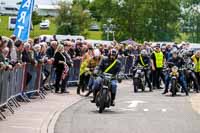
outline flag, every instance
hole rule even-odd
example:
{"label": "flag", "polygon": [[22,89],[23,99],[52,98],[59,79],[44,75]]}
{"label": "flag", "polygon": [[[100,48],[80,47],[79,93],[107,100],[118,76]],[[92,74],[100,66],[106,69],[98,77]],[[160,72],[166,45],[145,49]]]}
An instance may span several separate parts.
{"label": "flag", "polygon": [[34,0],[22,0],[22,1],[18,14],[16,22],[15,30],[14,31],[14,36],[15,34],[17,38],[24,42],[28,40],[29,38],[30,30],[31,26],[31,22],[32,14],[34,6]]}

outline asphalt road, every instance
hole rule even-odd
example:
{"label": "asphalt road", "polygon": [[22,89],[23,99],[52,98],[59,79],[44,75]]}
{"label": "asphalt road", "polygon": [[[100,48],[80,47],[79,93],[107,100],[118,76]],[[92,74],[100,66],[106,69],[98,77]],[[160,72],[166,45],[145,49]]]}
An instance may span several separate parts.
{"label": "asphalt road", "polygon": [[133,87],[130,81],[124,81],[118,88],[118,93],[116,102],[116,106],[106,110],[103,114],[99,114],[95,104],[90,103],[90,99],[88,98],[81,101],[72,106],[64,111],[59,118],[56,125],[55,129],[55,133],[200,133],[200,116],[192,108],[190,101],[190,97],[186,97],[184,94],[176,97],[166,96],[161,95],[162,91],[161,90],[157,90],[153,92],[133,93]]}

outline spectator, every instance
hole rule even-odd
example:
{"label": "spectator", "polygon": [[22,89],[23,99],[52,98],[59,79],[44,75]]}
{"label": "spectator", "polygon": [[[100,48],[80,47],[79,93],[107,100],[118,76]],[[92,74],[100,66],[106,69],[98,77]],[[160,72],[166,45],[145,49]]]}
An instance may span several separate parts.
{"label": "spectator", "polygon": [[70,92],[66,90],[67,83],[69,78],[69,73],[71,69],[72,66],[73,68],[73,62],[70,56],[69,51],[72,46],[72,43],[69,41],[65,41],[64,44],[64,51],[63,55],[64,55],[66,59],[66,63],[69,68],[69,71],[68,69],[67,75],[63,80],[61,87],[62,87],[63,93],[68,93]]}
{"label": "spectator", "polygon": [[51,41],[50,47],[47,49],[46,54],[48,58],[49,59],[53,58],[55,53],[55,51],[57,47],[58,44],[57,41]]}
{"label": "spectator", "polygon": [[15,42],[16,51],[17,57],[17,62],[22,62],[22,53],[24,49],[22,41],[18,40]]}
{"label": "spectator", "polygon": [[[66,63],[66,59],[64,55],[63,56],[64,50],[64,46],[60,44],[59,44],[55,52],[54,60],[55,58],[54,64],[56,75],[55,91],[55,93],[58,93],[60,86],[60,82],[62,79],[62,75],[65,68]],[[61,93],[64,93],[65,90],[62,88],[61,89]]]}

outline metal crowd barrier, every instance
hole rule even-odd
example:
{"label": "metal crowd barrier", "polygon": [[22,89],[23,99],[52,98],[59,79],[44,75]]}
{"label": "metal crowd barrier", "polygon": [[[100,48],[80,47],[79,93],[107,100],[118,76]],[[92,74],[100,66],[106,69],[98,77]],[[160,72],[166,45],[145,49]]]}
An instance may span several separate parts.
{"label": "metal crowd barrier", "polygon": [[[8,109],[11,113],[14,113],[13,106],[18,107],[21,105],[17,102],[18,98],[20,98],[25,102],[30,102],[29,96],[30,97],[36,94],[42,99],[45,98],[45,94],[44,89],[45,85],[49,86],[53,86],[51,85],[54,84],[55,78],[55,73],[54,69],[52,65],[43,65],[39,64],[35,66],[30,64],[24,64],[22,67],[13,69],[14,70],[4,70],[0,71],[0,119],[4,118],[5,120],[6,116],[2,113],[2,109],[4,112],[4,108]],[[78,83],[79,81],[79,76],[80,70],[81,60],[77,59],[73,60],[74,65],[69,71],[69,77],[68,84],[74,83]],[[50,74],[47,76],[49,77],[45,77],[45,72]],[[47,78],[44,82],[42,81],[46,78]]]}
{"label": "metal crowd barrier", "polygon": [[[41,81],[42,71],[43,65],[39,64],[35,66],[35,65],[30,64],[26,64],[25,66],[25,70],[24,77],[25,77],[24,82],[23,93],[26,98],[29,97],[30,97],[35,94],[39,95],[41,99],[45,98],[44,94],[41,87]],[[28,75],[30,79],[29,80],[28,82]]]}
{"label": "metal crowd barrier", "polygon": [[132,69],[131,69],[135,60],[133,56],[123,56],[119,57],[120,62],[121,61],[122,66],[121,69],[122,67],[121,72],[123,73],[124,77],[128,79],[128,76],[129,78],[132,74]]}
{"label": "metal crowd barrier", "polygon": [[16,68],[12,70],[4,70],[0,71],[0,114],[4,119],[6,118],[1,111],[5,109],[3,108],[7,108],[11,113],[14,113],[14,109],[13,111],[12,106],[18,107],[21,105],[17,102],[16,98],[17,96],[21,96],[22,87],[23,79],[23,67],[19,68]]}
{"label": "metal crowd barrier", "polygon": [[74,59],[73,62],[73,67],[69,69],[69,76],[68,83],[69,85],[74,83],[78,84],[79,80],[80,71],[81,61],[80,59]]}
{"label": "metal crowd barrier", "polygon": [[[1,115],[0,119],[6,119],[5,115],[3,114],[3,110],[4,112],[6,108],[7,109],[13,114],[14,113],[13,106],[17,107],[21,106],[20,105],[17,100],[20,98],[24,101],[26,102],[30,102],[28,95],[37,94],[41,99],[45,98],[44,93],[41,89],[41,81],[42,67],[44,66],[40,65],[34,66],[30,64],[26,64],[21,67],[15,68],[11,70],[4,70],[0,71],[0,117]],[[31,74],[31,79],[29,79],[29,82],[27,82],[28,78],[28,72],[29,74],[29,78]]]}

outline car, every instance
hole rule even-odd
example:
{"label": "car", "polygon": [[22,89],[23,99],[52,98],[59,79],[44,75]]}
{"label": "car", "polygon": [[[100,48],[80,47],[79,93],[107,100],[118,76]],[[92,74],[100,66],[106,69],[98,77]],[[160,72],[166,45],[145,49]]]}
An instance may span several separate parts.
{"label": "car", "polygon": [[50,23],[50,21],[49,20],[45,20],[41,22],[40,25],[40,29],[49,29]]}
{"label": "car", "polygon": [[89,29],[91,31],[99,31],[100,29],[98,25],[96,24],[92,24]]}

